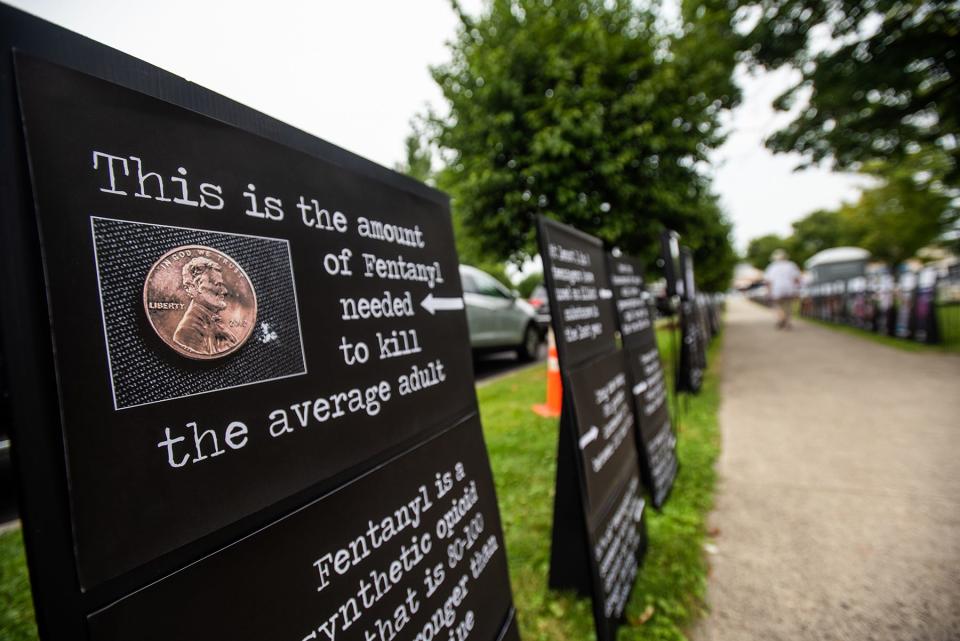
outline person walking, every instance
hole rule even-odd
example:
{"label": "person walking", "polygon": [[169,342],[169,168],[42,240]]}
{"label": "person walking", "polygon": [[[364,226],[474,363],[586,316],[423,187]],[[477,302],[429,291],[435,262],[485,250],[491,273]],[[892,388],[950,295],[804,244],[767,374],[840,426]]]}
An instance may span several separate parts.
{"label": "person walking", "polygon": [[801,272],[795,263],[789,260],[787,252],[782,249],[776,249],[771,256],[771,262],[765,270],[764,276],[773,304],[777,307],[778,313],[777,328],[782,329],[790,329],[791,323],[792,307],[800,285]]}

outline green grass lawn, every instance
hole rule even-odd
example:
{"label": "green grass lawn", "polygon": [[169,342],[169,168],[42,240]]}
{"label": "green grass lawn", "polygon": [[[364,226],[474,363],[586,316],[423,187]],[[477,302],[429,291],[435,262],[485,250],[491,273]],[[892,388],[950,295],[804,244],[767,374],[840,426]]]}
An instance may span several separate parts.
{"label": "green grass lawn", "polygon": [[0,638],[4,641],[34,641],[37,636],[29,584],[27,576],[22,538],[20,530],[14,530],[0,534]]}
{"label": "green grass lawn", "polygon": [[960,351],[960,304],[953,304],[948,306],[944,305],[938,307],[938,321],[940,328],[941,338],[945,349],[952,351]]}
{"label": "green grass lawn", "polygon": [[923,344],[909,339],[899,338],[877,333],[839,323],[834,323],[808,317],[801,317],[815,324],[865,338],[881,344],[907,351],[916,352],[960,352],[960,305],[940,306],[937,311],[942,343],[934,345]]}
{"label": "green grass lawn", "polygon": [[[496,484],[507,547],[513,591],[524,641],[580,641],[594,637],[590,600],[547,589],[558,426],[557,419],[544,419],[531,412],[531,405],[542,402],[545,394],[545,369],[537,366],[499,380],[478,389],[483,425]],[[707,566],[702,547],[706,534],[705,518],[712,504],[715,477],[714,463],[720,449],[717,416],[719,397],[717,367],[721,354],[716,344],[710,349],[710,364],[701,394],[686,401],[678,442],[679,470],[675,486],[663,512],[647,511],[649,548],[627,611],[628,622],[620,631],[619,640],[654,640],[685,639],[683,629],[704,612]],[[16,531],[0,535],[0,634],[2,641],[34,641],[36,636],[20,533]],[[665,363],[670,362],[668,333],[658,332]]]}

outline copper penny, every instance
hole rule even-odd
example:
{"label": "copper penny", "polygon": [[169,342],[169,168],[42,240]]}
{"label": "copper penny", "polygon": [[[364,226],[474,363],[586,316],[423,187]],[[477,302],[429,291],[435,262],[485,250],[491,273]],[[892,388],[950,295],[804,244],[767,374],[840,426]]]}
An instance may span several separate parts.
{"label": "copper penny", "polygon": [[147,318],[151,326],[165,344],[181,355],[192,359],[209,360],[220,358],[235,352],[249,339],[256,325],[257,301],[253,286],[247,274],[237,262],[222,252],[206,246],[188,245],[171,249],[160,257],[149,271],[143,290],[143,303]]}

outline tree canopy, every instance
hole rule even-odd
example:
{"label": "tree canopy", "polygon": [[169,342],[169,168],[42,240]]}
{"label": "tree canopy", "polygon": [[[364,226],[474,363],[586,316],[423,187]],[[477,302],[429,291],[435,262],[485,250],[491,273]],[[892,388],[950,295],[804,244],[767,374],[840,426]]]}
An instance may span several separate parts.
{"label": "tree canopy", "polygon": [[953,197],[938,184],[948,170],[946,162],[940,153],[909,155],[904,162],[893,164],[885,163],[877,168],[884,178],[882,185],[864,191],[858,202],[841,208],[839,214],[843,220],[843,230],[854,243],[870,251],[875,258],[893,266],[914,256],[920,249],[941,239],[944,233],[954,228],[957,220],[957,212]]}
{"label": "tree canopy", "polygon": [[[677,29],[665,33],[657,21],[657,6],[638,7],[628,0],[492,0],[476,18],[463,13],[453,2],[462,20],[447,63],[431,70],[449,104],[449,115],[434,120],[437,143],[446,166],[438,178],[438,185],[451,193],[462,252],[520,262],[536,253],[535,220],[542,213],[591,233],[652,264],[660,231],[665,227],[677,229],[697,253],[698,272],[709,280],[710,260],[732,271],[729,225],[722,217],[703,170],[709,152],[721,143],[720,115],[740,99],[731,75],[738,46],[727,4],[716,0],[687,0]],[[730,274],[713,279],[725,286]]]}
{"label": "tree canopy", "polygon": [[686,235],[682,237],[682,243],[690,247],[693,251],[696,284],[699,291],[714,292],[725,291],[730,285],[733,272],[739,258],[732,241],[733,226],[723,214],[715,198],[703,202],[698,221],[689,223]]}
{"label": "tree canopy", "polygon": [[843,246],[859,246],[862,239],[852,230],[847,217],[830,210],[817,210],[792,224],[792,233],[784,247],[795,261],[801,265],[808,259],[818,252],[832,247]]}
{"label": "tree canopy", "polygon": [[776,234],[770,234],[752,239],[748,244],[745,257],[746,262],[759,269],[765,269],[771,260],[771,256],[774,251],[778,249],[785,249],[788,243],[786,239]]}
{"label": "tree canopy", "polygon": [[951,165],[944,179],[956,186],[960,177],[960,125],[960,58],[956,49],[960,36],[960,2],[948,0],[741,0],[741,24],[756,20],[746,39],[747,60],[770,69],[788,65],[800,71],[799,81],[774,102],[780,110],[803,104],[794,120],[766,141],[771,150],[800,152],[809,164],[829,160],[838,169],[859,170],[869,161],[900,161],[924,147],[944,151]]}

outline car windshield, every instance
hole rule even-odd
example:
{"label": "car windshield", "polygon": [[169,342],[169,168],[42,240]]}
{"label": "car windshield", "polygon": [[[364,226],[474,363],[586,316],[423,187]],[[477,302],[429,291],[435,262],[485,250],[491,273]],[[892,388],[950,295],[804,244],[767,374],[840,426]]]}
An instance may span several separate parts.
{"label": "car windshield", "polygon": [[493,277],[486,273],[475,268],[469,269],[461,268],[460,273],[464,292],[469,293],[475,293],[487,296],[501,298],[512,298],[510,291]]}

